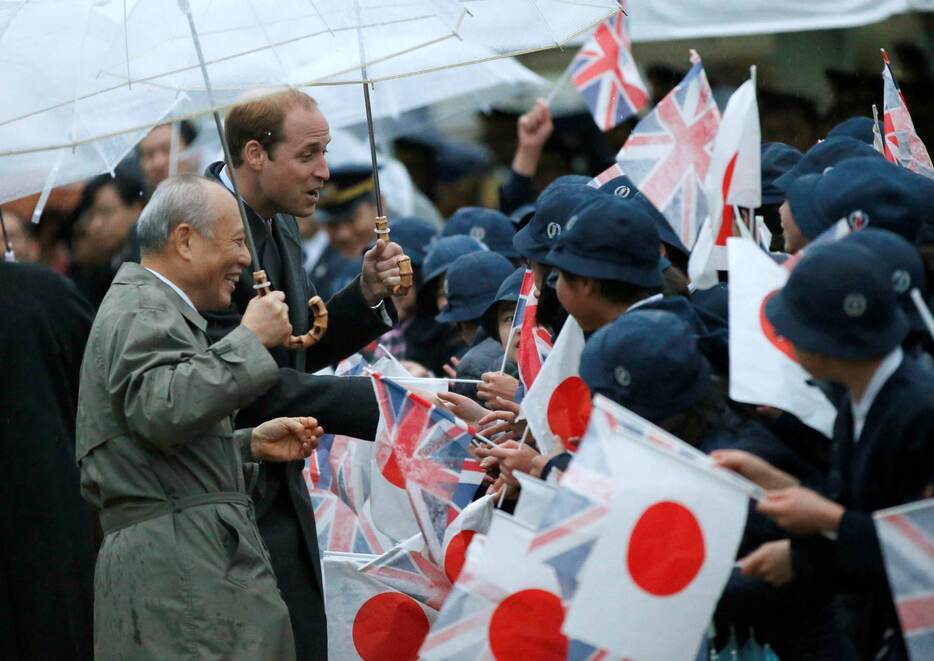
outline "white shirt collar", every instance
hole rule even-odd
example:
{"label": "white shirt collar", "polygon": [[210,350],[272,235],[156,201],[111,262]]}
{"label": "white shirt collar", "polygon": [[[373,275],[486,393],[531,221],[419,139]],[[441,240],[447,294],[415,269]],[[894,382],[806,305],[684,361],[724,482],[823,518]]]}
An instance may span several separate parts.
{"label": "white shirt collar", "polygon": [[866,419],[874,401],[885,384],[903,362],[903,351],[899,345],[889,353],[880,363],[869,382],[861,399],[857,402],[851,399],[851,408],[853,419],[853,442],[858,441],[866,421]]}
{"label": "white shirt collar", "polygon": [[174,290],[191,308],[197,312],[197,310],[191,300],[186,293],[166,277],[154,270],[148,267],[144,267],[151,273]]}
{"label": "white shirt collar", "polygon": [[663,299],[663,293],[659,293],[638,301],[628,307],[626,312],[636,309],[641,306]]}
{"label": "white shirt collar", "polygon": [[[221,167],[218,177],[221,182],[231,193],[235,193],[233,183],[230,177],[226,164]],[[261,216],[257,213],[256,215],[267,225],[271,225],[272,221],[271,219],[267,219]],[[241,200],[245,206],[249,207],[245,199],[240,196]]]}

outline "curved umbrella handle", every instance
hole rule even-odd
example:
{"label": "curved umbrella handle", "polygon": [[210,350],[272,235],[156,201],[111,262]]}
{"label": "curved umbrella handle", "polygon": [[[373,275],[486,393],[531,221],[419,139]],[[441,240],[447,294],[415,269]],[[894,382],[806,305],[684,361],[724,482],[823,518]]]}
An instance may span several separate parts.
{"label": "curved umbrella handle", "polygon": [[[397,264],[400,270],[400,283],[392,288],[392,295],[399,296],[405,295],[414,283],[414,276],[410,258],[404,255],[398,259]],[[391,240],[388,220],[386,216],[380,216],[375,219],[375,231],[378,239],[382,239],[388,244]]]}
{"label": "curved umbrella handle", "polygon": [[[322,339],[328,328],[328,311],[320,296],[314,296],[308,302],[309,309],[313,317],[313,323],[311,328],[306,334],[299,336],[290,336],[284,345],[288,348],[295,350],[303,350],[310,347]],[[271,292],[271,286],[264,270],[260,270],[253,273],[254,288],[259,297],[267,295]]]}

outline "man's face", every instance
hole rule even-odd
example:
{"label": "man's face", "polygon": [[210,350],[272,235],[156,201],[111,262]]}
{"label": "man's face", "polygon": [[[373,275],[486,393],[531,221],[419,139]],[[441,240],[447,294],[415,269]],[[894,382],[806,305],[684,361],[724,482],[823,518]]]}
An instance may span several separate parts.
{"label": "man's face", "polygon": [[283,140],[274,146],[263,162],[258,177],[260,191],[268,203],[276,212],[308,217],[314,213],[322,186],[330,176],[325,156],[327,145],[330,141],[329,126],[320,110],[310,110],[301,106],[294,106],[286,112],[282,129]]}
{"label": "man's face", "polygon": [[91,204],[82,219],[88,240],[102,259],[108,259],[117,253],[124,244],[131,227],[138,217],[142,209],[142,200],[127,205],[119,195],[115,186],[109,184],[103,186],[95,193]]}
{"label": "man's face", "polygon": [[[171,145],[171,134],[172,130],[170,125],[162,125],[154,128],[141,140],[138,146],[140,165],[150,191],[168,177],[170,161]],[[180,156],[177,166],[178,173],[194,172],[197,164],[192,155]],[[178,150],[185,150],[189,147],[179,135]]]}
{"label": "man's face", "polygon": [[198,310],[227,308],[230,304],[232,295],[243,269],[251,263],[243,227],[235,200],[224,190],[211,186],[211,209],[217,209],[221,215],[214,221],[212,237],[204,237],[196,232],[192,232],[191,245],[192,272],[191,297]]}
{"label": "man's face", "polygon": [[787,200],[782,203],[779,209],[780,219],[784,237],[784,250],[791,255],[799,251],[807,244],[807,240],[801,233],[794,220],[790,206]]}
{"label": "man's face", "polygon": [[375,208],[367,202],[362,202],[355,205],[349,215],[324,225],[329,237],[330,243],[343,256],[349,259],[353,259],[360,256],[361,252],[366,248],[374,237]]}

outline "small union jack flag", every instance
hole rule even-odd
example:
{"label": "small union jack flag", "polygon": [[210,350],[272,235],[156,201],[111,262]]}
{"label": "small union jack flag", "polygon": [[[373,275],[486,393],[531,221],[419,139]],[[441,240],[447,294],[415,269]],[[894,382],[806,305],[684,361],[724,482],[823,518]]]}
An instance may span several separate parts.
{"label": "small union jack flag", "polygon": [[312,490],[310,494],[315,520],[319,549],[322,553],[326,551],[368,554],[379,554],[384,552],[391,546],[391,542],[374,527],[368,516],[358,516],[331,491]]}
{"label": "small union jack flag", "polygon": [[884,64],[882,73],[884,84],[884,154],[887,160],[894,162],[912,171],[934,179],[934,166],[926,148],[916,131],[904,96],[899,87],[886,52],[883,48],[882,55]]}
{"label": "small union jack flag", "polygon": [[435,609],[440,609],[451,588],[451,584],[443,570],[428,557],[421,534],[400,543],[361,569],[362,573],[372,576],[389,586]]}
{"label": "small union jack flag", "polygon": [[681,82],[638,123],[615,159],[640,191],[659,209],[688,248],[693,247],[699,229],[708,212],[704,184],[707,176],[720,118],[700,57],[692,51],[692,67]]}
{"label": "small union jack flag", "polygon": [[919,502],[874,513],[874,517],[889,581],[907,649],[912,661],[934,658],[934,498]]}
{"label": "small union jack flag", "polygon": [[619,164],[614,164],[593,178],[587,185],[591,187],[599,189],[605,184],[625,174]]}
{"label": "small union jack flag", "polygon": [[631,53],[631,42],[628,32],[625,14],[620,1],[621,9],[617,14],[599,25],[589,41],[584,45],[571,63],[572,81],[580,92],[596,123],[604,131],[608,131],[638,112],[645,106],[648,98],[647,91]]}
{"label": "small union jack flag", "polygon": [[519,357],[518,364],[520,380],[527,392],[536,378],[552,348],[552,341],[549,332],[537,324],[537,305],[538,297],[535,290],[533,274],[531,270],[526,270],[520,289],[519,297],[513,322],[513,333],[518,327],[520,334]]}

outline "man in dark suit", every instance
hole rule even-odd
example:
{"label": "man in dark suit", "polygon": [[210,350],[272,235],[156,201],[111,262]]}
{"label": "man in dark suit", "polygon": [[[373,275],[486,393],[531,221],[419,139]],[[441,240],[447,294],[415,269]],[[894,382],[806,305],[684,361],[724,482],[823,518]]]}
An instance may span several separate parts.
{"label": "man in dark suit", "polygon": [[[317,292],[304,272],[301,239],[295,217],[313,215],[322,186],[330,176],[324,153],[330,139],[328,123],[312,98],[302,93],[292,90],[233,107],[226,119],[225,135],[232,154],[233,173],[220,161],[209,166],[207,173],[233,191],[233,179],[243,199],[259,259],[274,290],[284,291],[295,336],[309,329],[308,299]],[[396,314],[389,297],[391,288],[400,282],[397,261],[403,252],[397,244],[380,241],[364,255],[361,274],[328,301],[329,325],[325,338],[304,352],[281,348],[269,350],[279,366],[279,383],[239,414],[237,424],[245,427],[278,415],[314,415],[327,432],[373,439],[378,421],[378,407],[368,379],[319,376],[308,374],[354,353],[391,328]],[[299,659],[323,659],[327,657],[326,625],[314,515],[301,473],[302,462],[265,465],[255,500],[259,529],[268,548],[280,590],[289,610]],[[255,295],[251,272],[244,270],[233,294],[233,304],[227,310],[206,314],[212,339],[219,339],[235,327],[249,300]]]}

